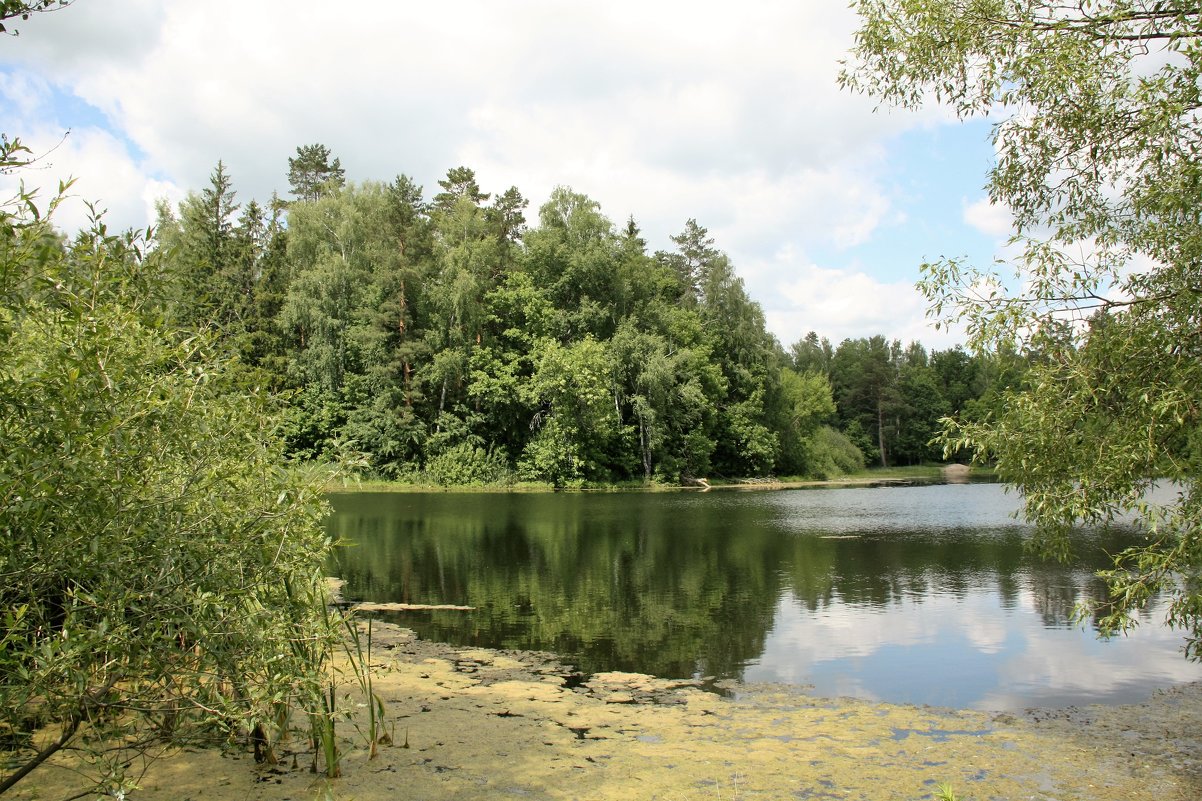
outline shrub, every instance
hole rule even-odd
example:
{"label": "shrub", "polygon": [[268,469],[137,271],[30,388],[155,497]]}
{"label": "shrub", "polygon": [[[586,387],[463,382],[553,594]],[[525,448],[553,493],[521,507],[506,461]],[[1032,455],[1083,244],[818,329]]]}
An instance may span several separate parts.
{"label": "shrub", "polygon": [[114,793],[129,785],[124,766],[151,745],[213,730],[229,735],[252,731],[268,742],[280,708],[320,691],[315,656],[329,645],[321,625],[322,567],[327,548],[320,491],[285,469],[275,406],[210,349],[205,337],[185,338],[164,326],[157,265],[146,263],[135,235],[111,236],[99,221],[68,246],[37,213],[30,197],[0,208],[0,611],[0,728],[12,733],[7,764],[17,768],[0,780],[0,794],[68,743],[82,753],[95,788]]}
{"label": "shrub", "polygon": [[824,479],[855,472],[863,469],[865,464],[864,455],[849,438],[842,433],[828,426],[822,426],[815,433],[810,442],[807,463],[807,473],[816,478]]}
{"label": "shrub", "polygon": [[491,485],[507,483],[510,477],[508,462],[503,449],[486,448],[466,442],[462,442],[428,459],[426,469],[427,476],[437,484],[448,486],[472,486]]}

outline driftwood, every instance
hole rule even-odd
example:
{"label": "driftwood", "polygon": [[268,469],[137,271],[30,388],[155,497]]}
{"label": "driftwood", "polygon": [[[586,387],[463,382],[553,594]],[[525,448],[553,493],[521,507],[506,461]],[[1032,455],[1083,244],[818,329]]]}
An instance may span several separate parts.
{"label": "driftwood", "polygon": [[391,611],[427,611],[432,610],[455,611],[473,611],[475,607],[459,605],[443,604],[425,604],[360,602],[350,607],[352,611],[386,612]]}
{"label": "driftwood", "polygon": [[703,478],[686,477],[682,477],[681,482],[682,486],[689,487],[696,487],[700,488],[704,491],[710,491],[712,488],[707,479]]}
{"label": "driftwood", "polygon": [[378,612],[397,611],[417,611],[438,610],[461,611],[474,611],[475,607],[449,604],[417,604],[381,602],[366,602],[346,603],[342,597],[342,591],[345,581],[335,577],[325,577],[331,604],[354,611]]}

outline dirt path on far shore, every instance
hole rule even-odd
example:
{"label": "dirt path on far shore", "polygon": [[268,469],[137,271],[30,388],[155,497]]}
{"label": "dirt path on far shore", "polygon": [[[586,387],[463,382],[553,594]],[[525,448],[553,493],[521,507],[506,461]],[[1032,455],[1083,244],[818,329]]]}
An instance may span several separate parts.
{"label": "dirt path on far shore", "polygon": [[[1035,710],[1019,715],[815,698],[783,686],[735,686],[727,699],[691,684],[631,674],[599,674],[584,679],[546,654],[465,649],[417,640],[407,630],[375,624],[374,689],[384,700],[391,743],[369,762],[363,741],[343,722],[344,778],[326,782],[307,771],[311,756],[302,737],[283,748],[285,757],[277,768],[256,767],[249,754],[223,755],[216,750],[177,753],[154,763],[129,801],[298,801],[316,799],[367,801],[470,799],[691,800],[773,799],[882,801],[932,798],[938,783],[949,783],[960,801],[1039,799],[1062,801],[1202,800],[1202,684],[1159,693],[1143,705]],[[63,798],[71,776],[63,767],[42,768],[14,790],[21,801]]]}

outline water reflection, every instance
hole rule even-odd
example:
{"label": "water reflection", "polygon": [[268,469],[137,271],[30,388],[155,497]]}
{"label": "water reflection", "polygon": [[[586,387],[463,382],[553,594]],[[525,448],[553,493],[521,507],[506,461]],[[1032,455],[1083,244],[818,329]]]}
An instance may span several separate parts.
{"label": "water reflection", "polygon": [[337,568],[350,599],[470,605],[476,611],[409,613],[402,621],[426,637],[491,647],[545,649],[563,654],[585,671],[630,670],[671,677],[698,675],[810,684],[823,694],[990,708],[1138,699],[1155,687],[1202,677],[1202,669],[1179,656],[1180,638],[1150,621],[1130,640],[1101,642],[1069,622],[1076,603],[1102,591],[1092,574],[1133,532],[1082,532],[1079,561],[1071,566],[1049,565],[1026,554],[1021,546],[1028,531],[1010,517],[1017,502],[995,485],[948,486],[760,493],[552,495],[372,494],[333,496],[332,530],[358,544],[339,553]]}

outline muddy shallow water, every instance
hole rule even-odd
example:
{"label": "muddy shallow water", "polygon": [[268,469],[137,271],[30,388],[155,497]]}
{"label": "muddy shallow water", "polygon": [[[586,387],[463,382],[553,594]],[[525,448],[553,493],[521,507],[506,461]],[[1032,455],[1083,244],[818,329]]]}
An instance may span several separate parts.
{"label": "muddy shallow water", "polygon": [[[351,725],[343,723],[344,777],[327,783],[310,773],[307,743],[300,736],[284,745],[280,767],[257,767],[248,753],[224,754],[217,750],[178,752],[153,763],[129,799],[300,801],[304,799],[599,799],[931,799],[939,783],[950,784],[960,800],[1013,799],[1195,801],[1202,796],[1202,683],[1157,692],[1142,704],[999,713],[812,697],[796,686],[731,684],[726,697],[700,688],[693,680],[674,681],[627,673],[580,675],[548,654],[466,648],[419,640],[409,630],[377,624],[372,662],[375,691],[385,700],[385,727],[394,740],[372,760]],[[17,786],[16,799],[66,798],[73,779],[61,761]]]}

